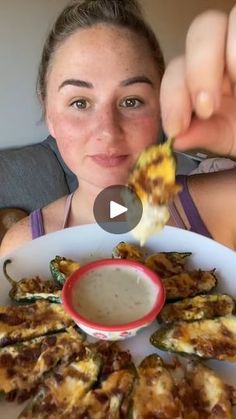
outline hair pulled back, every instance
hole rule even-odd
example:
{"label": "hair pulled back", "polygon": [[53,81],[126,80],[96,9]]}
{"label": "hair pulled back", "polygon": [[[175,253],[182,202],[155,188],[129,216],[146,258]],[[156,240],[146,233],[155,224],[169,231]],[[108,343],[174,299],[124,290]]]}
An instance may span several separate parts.
{"label": "hair pulled back", "polygon": [[42,102],[45,100],[47,88],[47,76],[50,64],[54,53],[61,44],[71,35],[80,29],[91,27],[100,23],[106,23],[129,29],[146,39],[149,45],[154,58],[156,62],[161,79],[164,71],[164,58],[160,46],[156,37],[150,26],[144,20],[140,6],[136,0],[72,0],[64,9],[58,17],[49,34],[44,45],[38,74],[37,87],[37,92]]}

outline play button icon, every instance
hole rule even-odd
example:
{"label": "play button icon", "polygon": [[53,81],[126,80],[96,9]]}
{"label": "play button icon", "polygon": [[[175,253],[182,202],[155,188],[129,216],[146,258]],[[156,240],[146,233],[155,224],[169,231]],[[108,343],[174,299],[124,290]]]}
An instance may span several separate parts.
{"label": "play button icon", "polygon": [[116,217],[128,211],[128,208],[113,201],[111,201],[110,204],[110,217],[111,219]]}
{"label": "play button icon", "polygon": [[128,187],[121,185],[113,185],[102,190],[97,197],[95,201],[93,210],[95,219],[101,228],[110,233],[119,234],[126,233],[134,229],[139,222],[142,216],[142,203],[136,194]]}

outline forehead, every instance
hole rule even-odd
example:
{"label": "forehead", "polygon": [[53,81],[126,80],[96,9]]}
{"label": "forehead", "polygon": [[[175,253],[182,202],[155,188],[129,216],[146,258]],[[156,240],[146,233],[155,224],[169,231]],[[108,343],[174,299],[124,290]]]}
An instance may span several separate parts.
{"label": "forehead", "polygon": [[69,73],[71,78],[79,73],[86,71],[88,78],[90,73],[94,74],[95,71],[100,74],[108,72],[111,76],[115,72],[120,72],[122,77],[130,76],[133,71],[134,74],[139,73],[148,74],[154,78],[159,78],[157,65],[147,40],[141,36],[128,29],[106,24],[100,24],[90,28],[80,29],[76,32],[68,37],[57,49],[54,54],[50,67],[49,78],[52,73],[54,77],[63,77]]}

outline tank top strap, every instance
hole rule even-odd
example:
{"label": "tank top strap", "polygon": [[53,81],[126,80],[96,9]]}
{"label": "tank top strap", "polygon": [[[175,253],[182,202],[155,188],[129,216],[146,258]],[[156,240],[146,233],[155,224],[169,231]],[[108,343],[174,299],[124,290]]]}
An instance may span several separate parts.
{"label": "tank top strap", "polygon": [[179,213],[174,201],[170,202],[169,201],[168,207],[170,214],[173,219],[175,223],[178,228],[186,229],[186,226],[183,221]]}
{"label": "tank top strap", "polygon": [[68,221],[70,213],[72,200],[73,196],[73,193],[69,194],[71,195],[68,195],[66,200],[64,213],[64,217],[62,227],[62,229],[66,228],[67,226]]}
{"label": "tank top strap", "polygon": [[205,225],[203,221],[193,200],[189,191],[187,182],[188,176],[186,175],[178,175],[177,177],[177,181],[181,186],[182,184],[182,190],[179,195],[180,200],[190,225],[191,226],[190,231],[192,231],[210,238],[212,238],[211,234],[210,233]]}
{"label": "tank top strap", "polygon": [[31,213],[30,214],[30,223],[32,239],[35,239],[45,234],[43,221],[42,212],[40,208],[35,210]]}

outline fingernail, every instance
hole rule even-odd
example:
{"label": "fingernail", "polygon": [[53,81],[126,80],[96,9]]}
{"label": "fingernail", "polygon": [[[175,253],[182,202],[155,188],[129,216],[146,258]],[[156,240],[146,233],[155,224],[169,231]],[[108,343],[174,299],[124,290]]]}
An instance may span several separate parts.
{"label": "fingernail", "polygon": [[195,109],[197,116],[199,116],[201,118],[206,119],[210,117],[213,113],[215,109],[214,99],[210,93],[206,91],[201,91],[203,92],[198,93],[195,101]]}

